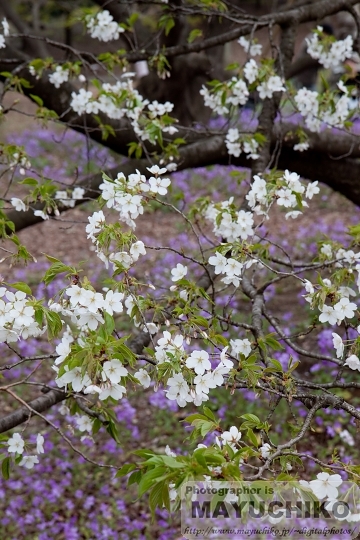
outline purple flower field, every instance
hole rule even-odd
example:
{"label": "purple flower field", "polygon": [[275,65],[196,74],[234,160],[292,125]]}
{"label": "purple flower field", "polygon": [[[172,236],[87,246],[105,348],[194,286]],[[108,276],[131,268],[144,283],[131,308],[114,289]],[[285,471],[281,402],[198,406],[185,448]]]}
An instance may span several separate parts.
{"label": "purple flower field", "polygon": [[[57,430],[49,430],[41,419],[32,420],[26,430],[26,440],[34,443],[38,432],[45,436],[44,453],[39,458],[39,463],[31,471],[21,467],[12,468],[9,480],[0,479],[0,537],[9,540],[120,540],[180,539],[179,516],[169,516],[166,511],[158,512],[156,521],[152,523],[146,499],[137,500],[135,492],[123,479],[115,478],[116,471],[128,458],[132,450],[139,447],[163,450],[167,444],[174,451],[187,449],[188,426],[178,421],[196,408],[189,406],[181,410],[175,402],[167,399],[162,388],[151,387],[140,394],[130,394],[113,408],[119,425],[120,444],[116,443],[103,428],[93,438],[85,431],[81,432],[75,415],[65,406],[56,406],[45,415],[68,440],[68,444]],[[327,237],[339,242],[347,242],[347,227],[359,222],[360,210],[322,185],[321,195],[295,224],[286,221],[281,213],[276,216],[275,224],[260,230],[269,241],[270,254],[279,254],[279,246],[295,258],[307,255],[309,260],[317,254],[317,241]],[[71,131],[60,134],[42,128],[35,133],[12,136],[10,142],[24,147],[29,156],[34,170],[41,170],[44,176],[68,185],[78,177],[115,166],[118,161],[102,146],[88,146],[84,137]],[[217,202],[233,196],[240,201],[245,192],[245,183],[239,186],[235,172],[248,172],[244,169],[215,167],[173,173],[170,200],[185,212],[200,197],[210,196]],[[316,428],[312,435],[312,445],[322,450],[316,455],[325,461],[330,459],[335,447],[343,462],[351,460],[360,441],[354,424],[348,425],[338,410],[325,410],[316,418]],[[224,426],[231,426],[242,414],[266,411],[271,396],[259,398],[252,391],[239,390],[235,396],[220,388],[208,405],[222,420]],[[277,312],[283,323],[283,329],[291,332],[305,328],[312,316],[302,295],[304,290],[296,291],[297,304],[286,299],[290,291],[275,285],[267,290],[267,298],[275,304],[281,299]],[[149,249],[143,264],[150,266],[149,275],[159,295],[171,285],[169,269],[183,260],[175,251],[153,252]],[[278,439],[294,427],[294,416],[306,416],[306,409],[294,401],[291,410],[284,404],[278,408],[272,420]],[[189,255],[196,253],[197,243],[180,221],[170,231],[171,237],[164,239],[163,245],[180,252],[184,245]],[[12,281],[19,281],[31,278],[33,284],[48,266],[43,260],[23,268],[13,268]],[[331,330],[324,326],[312,334],[312,345],[325,354],[329,354],[333,349]],[[25,356],[52,352],[45,339],[31,339],[19,343],[19,352]],[[32,288],[36,298],[50,297],[66,285],[59,277],[46,288],[43,283]],[[6,381],[10,382],[33,372],[35,365],[23,364],[2,372]],[[94,283],[104,277],[104,268],[89,250],[89,260],[86,264]],[[225,293],[219,306],[236,311],[246,321],[246,302],[229,299]],[[305,377],[322,370],[321,379],[325,383],[333,373],[324,371],[324,364],[304,364],[300,367]],[[150,227],[141,227],[135,233],[148,246],[157,246]],[[273,356],[285,367],[290,353],[295,361],[301,359],[284,343],[284,349]],[[12,364],[19,360],[3,343],[1,349],[1,365]],[[49,384],[53,385],[51,368],[39,360],[39,369],[48,374]],[[354,437],[354,446],[348,443],[338,434],[345,429]],[[310,476],[316,464],[308,459],[304,479]],[[149,218],[154,227],[162,210],[155,209]],[[318,214],[316,231],[310,215],[315,210]],[[197,275],[201,269],[189,262],[189,267]],[[303,447],[302,451],[311,454],[312,447]],[[103,467],[95,467],[90,460],[101,463]],[[236,337],[247,337],[241,329]],[[212,248],[210,236],[205,249]],[[74,265],[80,261],[63,260]],[[211,443],[211,434],[204,442]],[[223,334],[232,337],[225,328]]]}

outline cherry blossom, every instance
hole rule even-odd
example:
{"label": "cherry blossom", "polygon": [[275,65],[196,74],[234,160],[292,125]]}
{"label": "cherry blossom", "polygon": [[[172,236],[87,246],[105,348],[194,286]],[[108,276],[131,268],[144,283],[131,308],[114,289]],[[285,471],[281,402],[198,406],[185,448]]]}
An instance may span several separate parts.
{"label": "cherry blossom", "polygon": [[134,377],[138,379],[140,383],[144,388],[148,388],[149,387],[151,383],[151,379],[148,373],[145,369],[141,368],[140,370],[135,373],[134,372]]}
{"label": "cherry blossom", "polygon": [[23,454],[25,444],[23,439],[19,433],[14,433],[12,437],[7,441],[8,447],[8,452],[11,453]]}
{"label": "cherry blossom", "polygon": [[175,282],[180,280],[184,278],[187,274],[188,270],[188,268],[180,263],[178,263],[176,267],[171,270],[171,275],[172,275],[171,279]]}
{"label": "cherry blossom", "polygon": [[193,370],[199,375],[204,374],[206,370],[211,370],[211,364],[209,358],[209,354],[205,351],[193,351],[186,361],[186,366]]}
{"label": "cherry blossom", "polygon": [[238,442],[241,438],[241,432],[239,432],[238,428],[234,426],[233,426],[228,430],[230,431],[226,431],[221,434],[221,439],[222,439],[224,443],[229,443],[234,444]]}
{"label": "cherry blossom", "polygon": [[360,371],[360,362],[359,358],[355,355],[353,354],[346,359],[345,364],[347,366],[351,369]]}
{"label": "cherry blossom", "polygon": [[343,354],[344,350],[344,346],[343,342],[341,338],[338,334],[334,333],[332,333],[333,339],[333,344],[336,351],[336,354],[337,358],[341,358]]}
{"label": "cherry blossom", "polygon": [[230,340],[230,342],[232,354],[236,355],[242,354],[246,357],[248,357],[251,352],[251,344],[249,340],[247,339],[238,339],[234,340]]}
{"label": "cherry blossom", "polygon": [[123,366],[119,360],[114,359],[110,361],[106,361],[103,365],[103,372],[110,381],[111,383],[115,384],[119,383],[122,377],[127,377],[128,373],[127,369]]}
{"label": "cherry blossom", "polygon": [[271,447],[269,443],[264,443],[259,449],[260,452],[263,459],[267,459],[270,456],[271,452]]}
{"label": "cherry blossom", "polygon": [[39,454],[44,453],[44,449],[43,445],[44,443],[44,439],[43,435],[39,433],[37,436],[36,443],[36,452]]}
{"label": "cherry blossom", "polygon": [[324,499],[326,496],[330,499],[337,499],[338,495],[338,491],[337,489],[342,483],[342,477],[338,474],[331,475],[325,472],[320,472],[322,473],[317,474],[317,479],[309,482],[310,487],[313,492],[319,499]]}
{"label": "cherry blossom", "polygon": [[15,209],[17,211],[26,211],[27,209],[25,204],[21,199],[14,197],[10,199],[10,201],[12,205]]}
{"label": "cherry blossom", "polygon": [[92,432],[92,422],[88,415],[83,415],[81,416],[77,416],[76,418],[76,422],[78,429],[82,432],[86,431],[90,433]]}
{"label": "cherry blossom", "polygon": [[32,469],[34,466],[34,465],[39,463],[39,460],[37,456],[23,456],[22,460],[20,461],[19,465],[24,467],[28,469]]}

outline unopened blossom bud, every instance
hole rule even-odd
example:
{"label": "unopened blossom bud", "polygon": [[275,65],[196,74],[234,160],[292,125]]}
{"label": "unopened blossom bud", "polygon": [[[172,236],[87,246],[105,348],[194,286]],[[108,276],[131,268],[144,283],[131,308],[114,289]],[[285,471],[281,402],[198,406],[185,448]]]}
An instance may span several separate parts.
{"label": "unopened blossom bud", "polygon": [[170,285],[170,291],[172,291],[172,292],[177,290],[177,286],[176,285],[172,285],[171,287]]}
{"label": "unopened blossom bud", "polygon": [[165,321],[165,325],[168,327],[170,327],[170,321],[166,319]]}

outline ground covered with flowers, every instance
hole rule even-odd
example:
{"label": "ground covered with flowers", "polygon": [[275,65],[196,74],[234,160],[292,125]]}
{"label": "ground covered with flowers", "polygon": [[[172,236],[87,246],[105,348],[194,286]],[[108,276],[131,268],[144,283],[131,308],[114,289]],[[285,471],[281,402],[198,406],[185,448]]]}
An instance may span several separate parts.
{"label": "ground covered with flowers", "polygon": [[[77,407],[75,402],[55,407],[45,415],[55,428],[49,432],[40,418],[33,420],[26,437],[27,451],[35,456],[23,460],[10,473],[10,480],[0,479],[0,526],[3,538],[48,540],[113,539],[179,539],[179,516],[158,510],[155,522],[151,522],[147,500],[137,500],[135,493],[124,480],[115,477],[116,470],[126,462],[134,449],[147,448],[161,452],[185,452],[188,447],[189,424],[178,422],[195,410],[192,403],[181,409],[172,393],[170,378],[168,396],[152,384],[140,392],[128,392],[113,409],[118,431],[111,436],[104,428],[92,439],[92,423]],[[64,215],[61,222],[45,222],[20,233],[24,242],[32,246],[37,261],[24,268],[2,269],[5,278],[14,281],[27,280],[37,298],[53,294],[68,283],[58,278],[46,288],[36,280],[49,265],[42,253],[61,255],[65,264],[77,264],[81,259],[92,283],[105,279],[107,271],[96,256],[97,246],[91,243],[92,224],[87,225],[90,240],[86,238],[85,227],[93,202]],[[346,240],[348,226],[358,223],[360,211],[344,199],[322,186],[321,194],[315,205],[295,222],[287,212],[287,192],[279,193],[283,205],[263,233],[294,257],[306,251],[315,256],[321,239],[326,254],[326,237],[339,242]],[[141,241],[133,245],[129,256],[143,261],[136,268],[136,279],[151,276],[152,284],[159,293],[186,275],[187,269],[177,251],[186,242],[189,249],[197,249],[196,239],[188,236],[179,220],[170,217],[165,208],[154,204],[150,213],[137,219],[137,234]],[[57,134],[40,128],[36,133],[8,136],[13,142],[24,147],[33,161],[41,160],[41,166],[48,176],[63,183],[73,177],[75,165],[79,174],[113,166],[116,159],[101,147],[93,146],[85,152],[86,142],[82,136],[69,132],[64,133],[60,151],[56,145]],[[168,200],[185,209],[198,198],[211,194],[214,201],[227,199],[244,190],[240,182],[248,176],[247,170],[210,168],[171,174],[172,185],[155,181],[146,188],[163,195],[169,186]],[[311,453],[316,446],[318,458],[326,461],[334,458],[334,450],[344,463],[351,460],[359,441],[355,424],[347,424],[339,411],[327,409],[318,415],[309,443],[300,450]],[[237,425],[242,414],[266,410],[268,402],[250,390],[243,390],[234,395],[219,387],[206,404],[228,427]],[[289,290],[280,283],[267,289],[267,299],[277,304],[277,311],[293,330],[303,331],[312,321],[312,313],[306,321],[299,317],[299,308],[307,308],[302,288],[297,292],[298,306],[288,300]],[[295,401],[291,408],[284,404],[277,409],[271,421],[275,427],[274,444],[278,435],[296,431],[296,417],[305,417],[308,410]],[[34,367],[20,361],[6,346],[2,345],[1,372],[8,382],[33,373]],[[275,358],[286,368],[290,351],[294,361],[300,360],[303,374],[309,377],[321,367],[316,363],[309,364],[284,343],[284,350],[275,353]],[[21,355],[28,356],[51,353],[48,343],[42,337],[20,342]],[[330,329],[323,328],[310,338],[323,354],[330,354],[337,339]],[[186,365],[200,377],[211,365],[206,351],[195,352],[187,358]],[[224,336],[231,337],[232,354],[248,354],[246,334],[240,329],[237,338],[228,335],[224,325]],[[11,453],[23,448],[23,440],[14,434],[6,450]],[[208,261],[220,274],[226,264],[219,253]],[[117,300],[104,291],[107,309],[116,312]],[[231,307],[241,313],[247,311],[247,304],[234,301]],[[36,368],[51,376],[51,368],[43,359]],[[109,361],[103,368],[117,381],[122,374],[115,374]],[[314,462],[309,460],[303,477],[311,478]],[[63,339],[57,348],[57,353],[66,355],[67,342]],[[231,236],[222,221],[215,233]],[[158,251],[159,240],[173,249],[163,252]],[[66,289],[72,300],[78,292],[75,286]],[[166,345],[166,331],[159,343],[158,354]],[[314,231],[310,211],[317,213],[317,227]],[[228,433],[229,441],[236,440],[237,434],[232,427]],[[107,201],[112,198],[105,181],[103,192]],[[317,194],[317,186],[309,184],[309,195]],[[21,397],[28,399],[34,395],[31,387]],[[230,274],[233,285],[237,275],[235,266]],[[257,194],[261,192],[261,178],[256,181]],[[10,411],[11,402],[4,402],[3,410]],[[243,220],[244,235],[251,224]],[[20,363],[9,371],[3,366]],[[329,374],[324,371],[322,383],[327,381]],[[213,443],[213,435],[208,435],[206,443]],[[209,246],[213,233],[209,227]],[[100,297],[93,296],[94,307]],[[265,458],[267,449],[265,444],[262,449]],[[93,462],[101,463],[101,467],[94,467]],[[81,293],[73,303],[81,301]]]}

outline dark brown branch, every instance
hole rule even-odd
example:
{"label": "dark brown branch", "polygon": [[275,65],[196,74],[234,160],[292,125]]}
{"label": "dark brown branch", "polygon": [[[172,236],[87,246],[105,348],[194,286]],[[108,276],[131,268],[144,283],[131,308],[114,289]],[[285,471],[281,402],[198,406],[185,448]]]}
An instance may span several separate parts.
{"label": "dark brown branch", "polygon": [[[295,21],[302,23],[319,20],[343,10],[348,10],[350,6],[357,4],[359,0],[321,0],[314,3],[261,16],[256,21],[256,25],[258,29],[271,25],[278,25],[285,26],[291,24]],[[205,40],[168,47],[161,50],[161,54],[169,58],[186,54],[200,52],[229,42],[251,33],[254,23],[239,24],[233,29],[216,36],[205,39]],[[151,50],[142,50],[126,54],[121,57],[132,63],[142,60],[147,60],[158,55],[159,51],[155,49]],[[46,42],[46,38],[39,36],[27,36],[31,39],[42,40]],[[222,16],[219,12],[218,16]]]}
{"label": "dark brown branch", "polygon": [[45,58],[48,54],[47,49],[44,41],[35,41],[26,36],[30,34],[30,30],[26,24],[23,20],[13,9],[10,1],[3,1],[1,7],[5,16],[5,17],[11,21],[18,30],[20,32],[25,35],[23,39],[26,46],[28,52],[40,57]]}
{"label": "dark brown branch", "polygon": [[[44,412],[55,405],[66,399],[67,394],[63,391],[59,389],[55,389],[50,391],[45,395],[41,396],[29,402],[28,406],[32,409],[40,413]],[[31,412],[27,407],[23,407],[0,419],[0,433],[3,433],[25,422],[31,414]]]}

